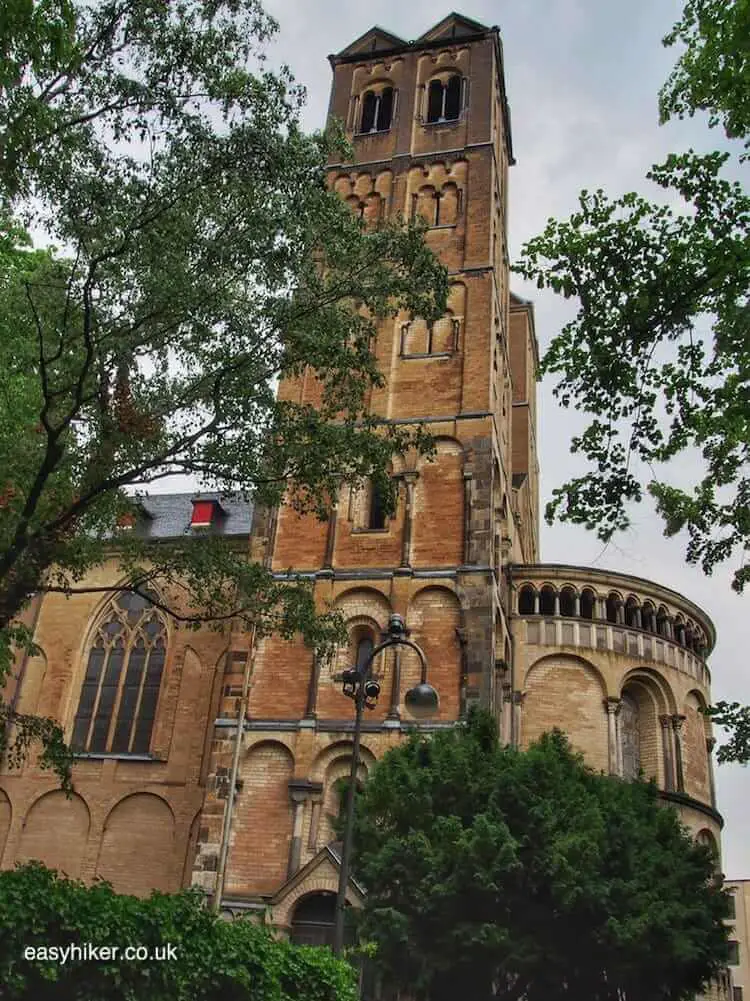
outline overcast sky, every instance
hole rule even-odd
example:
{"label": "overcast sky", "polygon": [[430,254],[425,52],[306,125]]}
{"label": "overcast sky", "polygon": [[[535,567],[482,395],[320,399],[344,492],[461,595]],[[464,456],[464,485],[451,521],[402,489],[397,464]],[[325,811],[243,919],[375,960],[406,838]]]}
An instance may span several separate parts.
{"label": "overcast sky", "polygon": [[[629,0],[617,3],[598,0],[505,0],[467,0],[459,11],[489,26],[497,24],[501,28],[516,161],[510,177],[510,254],[517,255],[523,242],[540,231],[549,216],[568,216],[575,208],[579,189],[602,187],[614,196],[627,190],[649,190],[642,180],[647,168],[672,150],[717,148],[721,137],[699,120],[658,127],[657,93],[675,59],[674,50],[663,49],[660,40],[679,15],[679,0]],[[713,698],[750,702],[750,674],[745,666],[750,640],[750,597],[737,597],[730,588],[731,567],[722,568],[710,579],[683,563],[684,541],[663,539],[660,520],[645,506],[635,513],[633,529],[605,548],[585,530],[565,526],[543,527],[540,553],[543,561],[589,564],[651,578],[683,593],[707,610],[717,626],[719,641],[711,661]],[[372,8],[342,0],[267,0],[266,8],[280,20],[281,31],[270,52],[273,63],[285,61],[309,93],[304,125],[313,130],[324,124],[331,80],[327,54],[338,52],[376,23],[406,40],[418,37],[451,11],[426,0],[383,0]],[[718,805],[726,820],[723,843],[725,873],[731,878],[750,877],[750,771],[739,766],[721,766],[716,770]],[[556,407],[549,384],[540,385],[540,453],[543,502],[573,469],[567,445],[576,428],[575,418]],[[535,301],[537,330],[542,348],[571,314],[555,297],[514,281],[516,291]]]}

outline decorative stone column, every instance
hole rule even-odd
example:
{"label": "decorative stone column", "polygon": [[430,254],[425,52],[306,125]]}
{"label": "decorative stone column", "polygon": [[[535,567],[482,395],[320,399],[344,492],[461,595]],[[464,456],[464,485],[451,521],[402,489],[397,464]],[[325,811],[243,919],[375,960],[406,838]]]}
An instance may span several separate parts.
{"label": "decorative stone column", "polygon": [[554,592],[553,611],[553,615],[558,618],[560,614],[560,593],[557,589]]}
{"label": "decorative stone column", "polygon": [[322,792],[322,784],[303,779],[294,779],[289,781],[289,791],[292,804],[292,834],[289,853],[287,877],[288,879],[300,868],[302,847],[302,833],[304,813],[304,805],[312,794]]}
{"label": "decorative stone column", "polygon": [[321,794],[311,796],[311,819],[307,846],[309,851],[316,851],[318,832],[322,807],[322,791]]}
{"label": "decorative stone column", "polygon": [[465,566],[472,562],[472,538],[471,525],[472,503],[472,490],[473,472],[465,470],[463,475],[464,481],[464,533],[463,562]]}
{"label": "decorative stone column", "polygon": [[336,536],[338,505],[334,503],[329,514],[327,525],[327,529],[325,553],[323,565],[323,569],[332,569],[333,565],[333,558]]}
{"label": "decorative stone column", "polygon": [[612,775],[621,775],[622,771],[621,758],[619,746],[617,719],[621,706],[621,698],[611,696],[604,700],[604,706],[607,714],[608,724],[608,755],[609,773]]}
{"label": "decorative stone column", "polygon": [[675,779],[674,758],[672,750],[673,739],[672,718],[669,714],[664,714],[659,716],[659,721],[661,725],[662,733],[663,764],[665,780],[665,791],[674,791],[675,787]]}
{"label": "decorative stone column", "polygon": [[321,665],[320,659],[317,655],[313,655],[311,665],[310,675],[309,676],[305,718],[314,719],[317,711],[317,699],[319,686]]}
{"label": "decorative stone column", "polygon": [[413,533],[414,498],[415,484],[419,473],[410,471],[403,474],[406,496],[405,508],[404,527],[402,542],[401,563],[401,567],[409,567],[411,558],[411,549]]}
{"label": "decorative stone column", "polygon": [[684,792],[684,778],[681,730],[686,717],[680,714],[676,714],[671,717],[674,736],[676,787],[677,791]]}
{"label": "decorative stone column", "polygon": [[711,804],[714,809],[716,809],[716,795],[714,770],[713,753],[716,743],[716,738],[710,737],[706,739],[706,748]]}
{"label": "decorative stone column", "polygon": [[580,616],[580,595],[576,592],[574,595],[574,616],[579,619]]}

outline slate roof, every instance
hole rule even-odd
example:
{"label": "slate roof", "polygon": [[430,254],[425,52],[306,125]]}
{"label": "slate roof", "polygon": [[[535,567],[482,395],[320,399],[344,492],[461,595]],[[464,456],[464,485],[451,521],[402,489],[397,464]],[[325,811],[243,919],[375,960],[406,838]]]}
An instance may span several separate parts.
{"label": "slate roof", "polygon": [[[137,533],[150,538],[175,538],[192,534],[196,535],[208,533],[226,536],[245,536],[250,534],[252,521],[253,504],[237,495],[223,495],[219,493],[203,492],[199,493],[157,494],[137,498],[146,515],[138,520]],[[193,500],[213,500],[218,501],[224,514],[210,529],[190,529]]]}

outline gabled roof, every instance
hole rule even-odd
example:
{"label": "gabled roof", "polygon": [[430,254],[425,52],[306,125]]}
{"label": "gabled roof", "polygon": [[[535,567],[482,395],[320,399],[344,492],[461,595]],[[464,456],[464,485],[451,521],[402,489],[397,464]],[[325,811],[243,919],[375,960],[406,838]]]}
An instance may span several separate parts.
{"label": "gabled roof", "polygon": [[[285,899],[291,891],[311,878],[315,871],[326,864],[332,867],[338,876],[341,865],[341,853],[342,847],[340,842],[332,841],[326,845],[309,861],[288,879],[275,893],[271,899],[270,903],[275,906]],[[364,888],[350,875],[349,886],[362,901],[365,895]]]}
{"label": "gabled roof", "polygon": [[417,39],[415,44],[438,41],[444,39],[451,39],[485,32],[490,30],[487,26],[457,13],[452,12]]}
{"label": "gabled roof", "polygon": [[408,42],[378,26],[374,26],[336,55],[336,58],[360,54],[364,55],[406,47]]}

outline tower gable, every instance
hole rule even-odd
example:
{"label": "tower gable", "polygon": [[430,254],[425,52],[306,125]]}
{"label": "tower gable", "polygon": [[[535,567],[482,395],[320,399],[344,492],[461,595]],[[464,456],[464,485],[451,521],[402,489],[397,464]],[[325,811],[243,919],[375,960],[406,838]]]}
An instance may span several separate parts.
{"label": "tower gable", "polygon": [[338,53],[336,59],[344,57],[359,55],[366,56],[373,53],[383,52],[406,47],[408,43],[404,40],[392,34],[377,26],[374,26]]}
{"label": "tower gable", "polygon": [[483,34],[489,30],[487,26],[471,19],[453,12],[439,22],[417,39],[417,45],[433,42],[444,41],[479,34]]}

